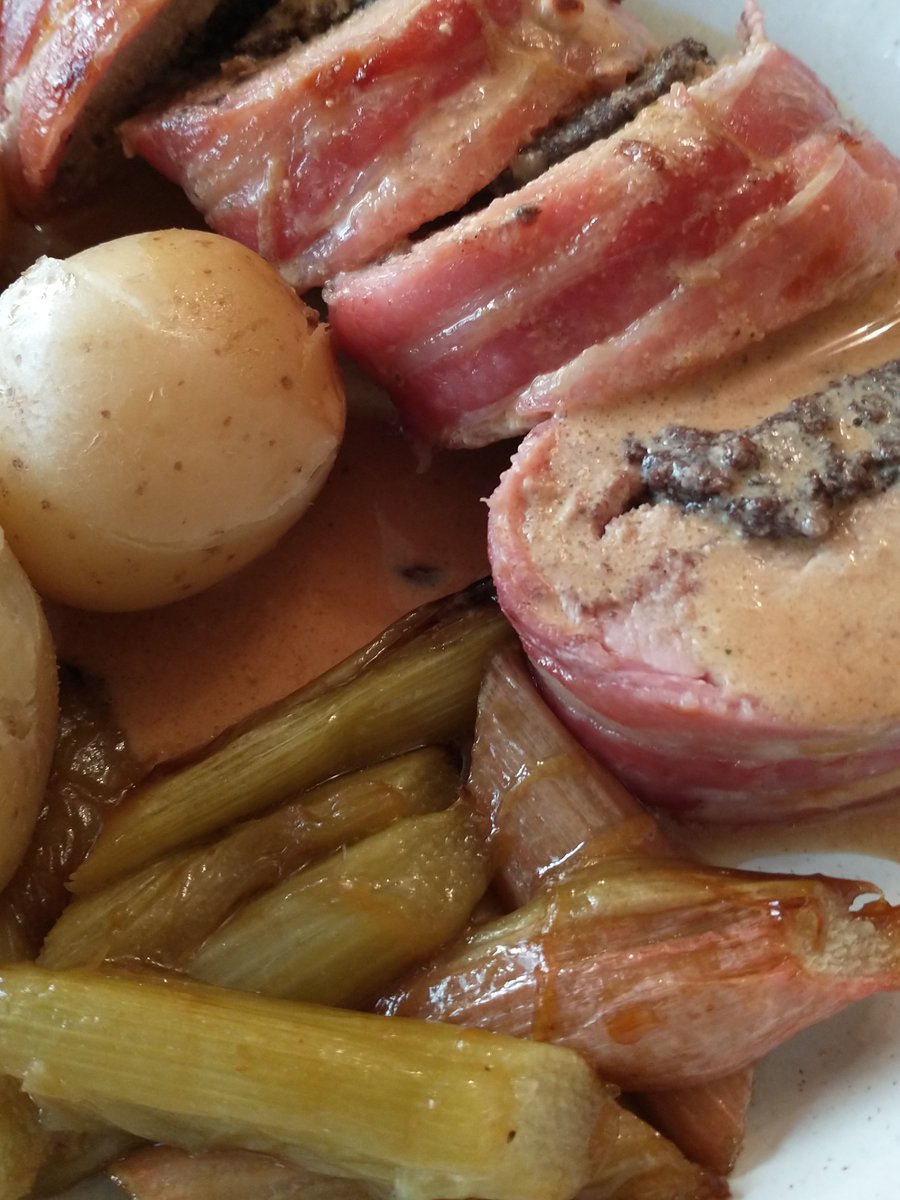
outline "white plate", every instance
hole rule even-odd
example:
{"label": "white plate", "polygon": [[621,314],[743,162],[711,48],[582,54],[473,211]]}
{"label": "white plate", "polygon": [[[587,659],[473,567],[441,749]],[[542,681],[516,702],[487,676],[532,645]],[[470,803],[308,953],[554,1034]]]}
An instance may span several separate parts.
{"label": "white plate", "polygon": [[[860,1194],[868,1200],[896,1200],[900,1193],[900,997],[876,997],[800,1036],[774,1054],[760,1067],[749,1123],[747,1144],[732,1183],[735,1200],[845,1200]],[[897,0],[816,0],[770,0],[765,6],[769,35],[804,58],[834,90],[844,107],[900,154],[900,5]],[[676,7],[645,0],[630,0],[629,6],[664,36],[707,35],[713,50],[720,51],[732,44],[741,6],[728,0],[682,0]],[[890,899],[900,904],[900,867],[893,861],[863,856],[772,855],[750,859],[736,855],[735,862],[774,869],[818,870],[872,881],[884,887]],[[106,1189],[77,1190],[78,1200],[97,1200],[110,1194]]]}
{"label": "white plate", "polygon": [[[900,1193],[900,996],[880,996],[862,1003],[798,1037],[769,1057],[758,1070],[745,1150],[731,1183],[736,1200],[845,1200],[858,1195],[870,1200],[896,1200]],[[813,67],[837,95],[844,109],[878,135],[896,153],[900,153],[900,4],[895,0],[815,0],[770,0],[763,4],[768,34]],[[892,901],[900,904],[900,866],[893,860],[856,855],[790,854],[734,856],[735,864],[779,870],[817,871],[869,880],[883,887]],[[671,7],[646,0],[632,0],[631,6],[654,28],[675,35],[707,26],[714,50],[729,46],[740,13],[739,5],[725,0],[681,0]]]}

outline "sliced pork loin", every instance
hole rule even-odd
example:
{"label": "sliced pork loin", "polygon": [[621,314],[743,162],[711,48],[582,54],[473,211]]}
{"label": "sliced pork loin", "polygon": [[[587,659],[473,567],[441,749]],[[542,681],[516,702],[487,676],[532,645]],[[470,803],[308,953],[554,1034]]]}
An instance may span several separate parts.
{"label": "sliced pork loin", "polygon": [[284,276],[301,290],[321,283],[337,271],[366,263],[427,222],[458,207],[501,172],[536,132],[586,96],[614,88],[638,70],[655,46],[653,37],[613,0],[377,0],[320,36],[261,63],[238,60],[226,65],[221,76],[166,107],[128,121],[121,130],[127,152],[143,156],[182,187],[213,229],[249,245],[278,266]]}
{"label": "sliced pork loin", "polygon": [[900,361],[892,361],[800,400],[744,429],[712,432],[680,426],[633,437],[594,410],[549,421],[526,437],[490,502],[490,556],[501,605],[517,629],[553,704],[579,736],[645,801],[704,820],[759,821],[844,806],[900,792],[900,684],[895,651],[900,637],[895,584],[900,566]]}
{"label": "sliced pork loin", "polygon": [[3,4],[0,28],[0,85],[2,92],[0,136],[7,187],[21,209],[29,210],[43,203],[51,193],[60,195],[89,186],[103,152],[116,145],[113,126],[133,108],[146,88],[180,53],[187,40],[204,28],[215,12],[237,17],[240,10],[265,7],[262,0],[18,0]]}
{"label": "sliced pork loin", "polygon": [[392,395],[409,427],[427,439],[462,447],[521,433],[550,414],[587,405],[608,407],[648,386],[689,373],[850,292],[896,261],[900,248],[900,164],[881,145],[843,119],[831,94],[805,66],[766,39],[757,9],[749,7],[745,51],[690,87],[678,84],[617,133],[569,157],[527,185],[378,265],[339,277],[326,290],[334,336]]}

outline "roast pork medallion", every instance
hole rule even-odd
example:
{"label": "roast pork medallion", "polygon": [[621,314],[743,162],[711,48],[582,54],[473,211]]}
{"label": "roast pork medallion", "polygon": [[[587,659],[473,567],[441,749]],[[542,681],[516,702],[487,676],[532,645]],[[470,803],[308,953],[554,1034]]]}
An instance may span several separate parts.
{"label": "roast pork medallion", "polygon": [[123,126],[124,145],[182,186],[211,227],[256,249],[301,290],[319,284],[339,270],[360,266],[384,252],[425,223],[456,209],[501,172],[524,144],[562,112],[597,94],[609,91],[639,71],[657,43],[646,29],[611,0],[376,0],[323,33],[270,56],[238,55],[215,77],[155,111],[137,117]]}
{"label": "roast pork medallion", "polygon": [[711,431],[679,424],[655,432],[612,436],[602,413],[587,411],[547,422],[527,436],[490,502],[490,552],[500,601],[519,632],[552,701],[579,735],[646,801],[704,819],[763,820],[834,808],[895,793],[900,787],[900,693],[896,584],[900,568],[900,362],[893,360],[863,374],[846,376],[745,428]]}
{"label": "roast pork medallion", "polygon": [[760,12],[751,4],[744,13],[745,51],[692,82],[678,82],[613,133],[563,159],[530,182],[380,264],[338,277],[327,289],[334,335],[393,396],[407,425],[424,438],[459,447],[521,433],[552,413],[587,405],[609,406],[640,390],[696,370],[854,291],[895,262],[900,249],[900,164],[885,148],[843,118],[828,90],[804,65],[765,38]]}

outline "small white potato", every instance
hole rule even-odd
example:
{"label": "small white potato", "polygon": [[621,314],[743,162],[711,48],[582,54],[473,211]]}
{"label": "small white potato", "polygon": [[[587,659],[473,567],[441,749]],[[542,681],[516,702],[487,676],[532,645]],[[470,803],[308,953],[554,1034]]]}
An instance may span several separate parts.
{"label": "small white potato", "polygon": [[39,599],[0,531],[0,725],[0,888],[4,887],[16,869],[29,840],[42,800],[55,740],[57,717],[57,672],[54,650]]}
{"label": "small white potato", "polygon": [[211,233],[171,230],[126,237],[88,249],[64,261],[42,258],[0,296],[0,523],[35,586],[46,597],[91,610],[129,610],[162,604],[193,594],[230,574],[273,545],[309,504],[330,470],[344,429],[344,394],[325,328],[264,260],[240,245]]}

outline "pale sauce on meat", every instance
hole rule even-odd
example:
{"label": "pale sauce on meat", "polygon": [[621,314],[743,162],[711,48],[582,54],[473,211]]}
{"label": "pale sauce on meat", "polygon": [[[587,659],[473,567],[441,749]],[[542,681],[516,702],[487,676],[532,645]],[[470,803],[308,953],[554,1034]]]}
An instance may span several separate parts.
{"label": "pale sauce on meat", "polygon": [[[806,728],[876,735],[879,727],[900,721],[900,628],[896,620],[896,587],[900,572],[900,488],[849,505],[837,519],[832,537],[819,542],[798,538],[748,538],[726,528],[713,516],[637,507],[613,519],[599,538],[595,514],[605,486],[597,462],[607,463],[606,476],[623,457],[627,437],[650,435],[669,425],[684,424],[704,429],[738,429],[752,425],[799,396],[817,392],[830,382],[900,356],[900,272],[895,272],[863,300],[840,306],[775,337],[690,385],[647,396],[599,417],[570,414],[558,436],[558,454],[582,468],[583,503],[568,508],[560,501],[559,513],[547,527],[538,516],[531,548],[541,568],[563,596],[574,579],[560,541],[575,549],[577,581],[573,594],[602,614],[606,598],[621,606],[619,614],[602,616],[604,635],[621,654],[646,641],[647,629],[659,631],[649,654],[660,669],[700,671],[731,693],[764,697],[766,709],[776,718]],[[558,465],[552,474],[572,479],[574,467]],[[557,503],[548,482],[545,500]]]}

